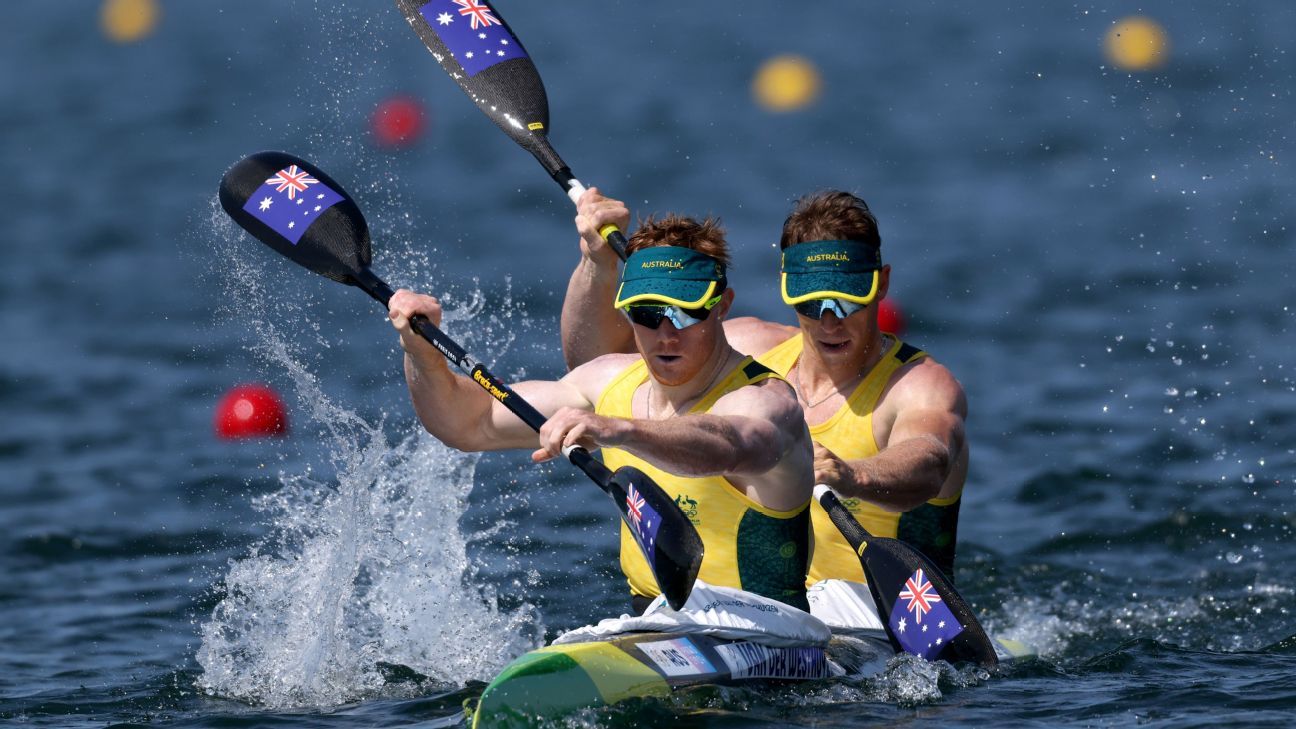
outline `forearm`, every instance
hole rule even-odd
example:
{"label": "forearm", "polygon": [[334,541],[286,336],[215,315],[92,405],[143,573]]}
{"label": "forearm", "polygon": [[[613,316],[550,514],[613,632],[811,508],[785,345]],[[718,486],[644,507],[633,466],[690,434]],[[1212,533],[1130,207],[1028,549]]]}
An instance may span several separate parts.
{"label": "forearm", "polygon": [[603,354],[634,351],[632,331],[628,322],[613,307],[618,278],[617,272],[597,265],[583,257],[570,278],[563,305],[560,326],[564,358],[568,368],[572,369]]}
{"label": "forearm", "polygon": [[849,462],[852,477],[849,482],[835,486],[842,496],[866,500],[890,511],[901,512],[911,510],[936,497],[950,474],[953,463],[953,456],[949,448],[936,437],[927,435],[903,441],[888,447],[874,457]]}
{"label": "forearm", "polygon": [[626,436],[617,446],[642,458],[662,469],[682,476],[697,477],[765,472],[779,463],[787,449],[785,439],[767,422],[762,425],[754,419],[739,419],[700,414],[678,417],[663,421],[633,420]]}
{"label": "forearm", "polygon": [[485,435],[490,418],[493,400],[481,387],[466,377],[458,376],[450,370],[447,362],[442,358],[432,361],[418,361],[407,353],[404,358],[404,371],[415,411],[426,430],[448,446],[465,451],[489,450],[493,445]]}

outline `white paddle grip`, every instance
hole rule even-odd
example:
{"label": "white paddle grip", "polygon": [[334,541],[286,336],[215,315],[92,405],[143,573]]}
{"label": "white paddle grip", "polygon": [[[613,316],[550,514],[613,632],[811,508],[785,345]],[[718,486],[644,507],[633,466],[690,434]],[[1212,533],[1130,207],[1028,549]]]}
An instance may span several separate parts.
{"label": "white paddle grip", "polygon": [[567,192],[569,199],[575,204],[577,203],[580,197],[587,189],[580,181],[573,178],[569,184],[570,186]]}

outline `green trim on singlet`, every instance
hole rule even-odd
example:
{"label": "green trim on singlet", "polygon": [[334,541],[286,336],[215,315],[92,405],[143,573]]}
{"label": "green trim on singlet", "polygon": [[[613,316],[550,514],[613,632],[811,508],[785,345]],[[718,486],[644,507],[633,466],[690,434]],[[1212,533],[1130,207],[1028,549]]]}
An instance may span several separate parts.
{"label": "green trim on singlet", "polygon": [[901,514],[897,527],[897,538],[909,544],[919,546],[921,552],[931,559],[952,583],[954,582],[954,564],[957,542],[957,533],[959,510],[962,502],[961,498],[949,504],[939,505],[928,502]]}
{"label": "green trim on singlet", "polygon": [[782,519],[774,518],[755,510],[748,510],[740,520],[736,536],[737,552],[737,566],[743,589],[806,611],[810,611],[803,585],[808,566],[810,509],[806,508],[795,517]]}

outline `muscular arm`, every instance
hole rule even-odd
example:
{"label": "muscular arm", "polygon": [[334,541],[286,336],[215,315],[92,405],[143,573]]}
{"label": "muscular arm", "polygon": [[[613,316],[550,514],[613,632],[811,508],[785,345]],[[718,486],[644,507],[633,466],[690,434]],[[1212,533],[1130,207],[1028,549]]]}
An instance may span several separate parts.
{"label": "muscular arm", "polygon": [[580,236],[581,258],[570,279],[563,304],[560,325],[562,346],[566,364],[570,370],[606,353],[628,353],[634,351],[633,333],[630,324],[612,307],[619,279],[619,260],[598,231],[607,225],[615,225],[624,231],[629,224],[629,212],[622,202],[601,196],[597,188],[590,188],[580,198],[575,222]]}
{"label": "muscular arm", "polygon": [[726,395],[706,414],[691,415],[664,421],[630,421],[637,425],[620,446],[666,470],[693,477],[720,475],[728,478],[764,506],[781,510],[796,508],[808,500],[812,485],[812,457],[808,432],[803,416],[790,387],[779,381],[768,381],[759,385],[746,387]]}
{"label": "muscular arm", "polygon": [[[389,304],[389,315],[400,336],[405,355],[403,365],[414,409],[424,427],[445,444],[462,451],[478,451],[528,447],[536,445],[537,437],[530,427],[471,379],[454,373],[445,357],[410,328],[409,319],[420,314],[437,324],[441,319],[441,307],[435,298],[401,290],[394,295]],[[581,386],[597,368],[591,366],[555,382],[531,381],[511,386],[516,394],[523,397],[542,414],[548,416],[563,408],[592,408]]]}
{"label": "muscular arm", "polygon": [[571,276],[563,303],[560,324],[563,353],[568,368],[574,368],[606,353],[634,351],[633,332],[629,323],[612,305],[619,277],[616,265],[600,265],[583,256]]}
{"label": "muscular arm", "polygon": [[891,511],[900,512],[911,510],[934,498],[956,494],[965,480],[968,455],[965,440],[964,425],[967,409],[963,389],[943,366],[928,360],[906,373],[889,394],[895,414],[885,446],[877,455],[867,459],[843,461],[821,445],[815,445],[816,480],[828,484],[844,496],[864,499]]}

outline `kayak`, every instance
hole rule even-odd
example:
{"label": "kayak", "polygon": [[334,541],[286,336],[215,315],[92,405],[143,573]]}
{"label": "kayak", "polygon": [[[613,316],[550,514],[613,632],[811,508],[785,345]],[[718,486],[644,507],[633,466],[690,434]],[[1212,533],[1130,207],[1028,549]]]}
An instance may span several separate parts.
{"label": "kayak", "polygon": [[895,654],[883,631],[855,631],[835,633],[828,646],[768,646],[748,640],[730,640],[709,635],[678,633],[640,633],[587,642],[552,645],[529,652],[512,662],[486,687],[471,714],[472,727],[486,727],[540,717],[550,718],[583,708],[610,705],[629,698],[663,697],[680,688],[702,684],[731,684],[757,680],[806,681],[846,675],[866,675],[880,671]]}
{"label": "kayak", "polygon": [[[631,698],[664,697],[679,689],[704,684],[740,684],[753,681],[808,681],[879,674],[897,653],[876,615],[867,591],[849,583],[827,584],[810,595],[813,615],[745,593],[698,583],[688,605],[697,610],[670,611],[657,602],[641,617],[622,616],[560,636],[553,644],[528,652],[510,663],[489,683],[474,706],[465,707],[473,727],[534,723],[537,718],[551,719],[584,708],[606,706]],[[991,639],[1000,660],[1012,660],[1033,654],[1023,643]]]}

